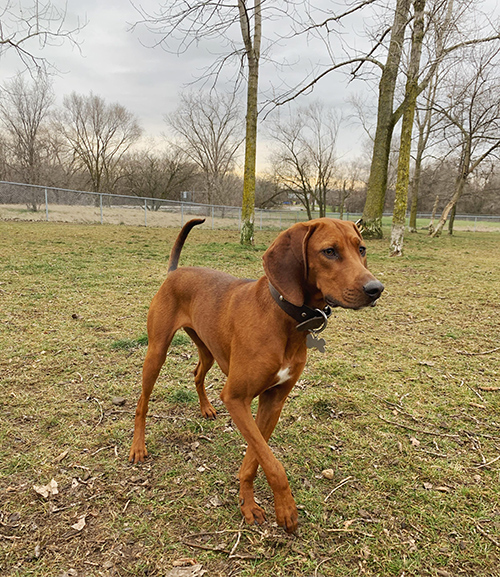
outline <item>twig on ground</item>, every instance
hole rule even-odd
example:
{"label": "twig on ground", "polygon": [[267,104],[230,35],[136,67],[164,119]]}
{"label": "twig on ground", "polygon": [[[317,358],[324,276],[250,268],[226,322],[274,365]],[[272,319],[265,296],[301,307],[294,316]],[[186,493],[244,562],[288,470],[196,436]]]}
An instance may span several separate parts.
{"label": "twig on ground", "polygon": [[[230,555],[230,551],[226,549],[219,548],[217,545],[212,547],[195,543],[189,541],[183,540],[182,542],[186,545],[194,548],[198,548],[204,550],[217,552],[224,553]],[[256,560],[260,558],[259,556],[233,554],[231,557],[233,559],[252,560]]]}
{"label": "twig on ground", "polygon": [[228,550],[219,548],[218,546],[208,546],[195,543],[185,540],[181,541],[186,545],[191,547],[209,551],[213,551],[218,552],[229,554],[230,553]]}
{"label": "twig on ground", "polygon": [[229,558],[233,558],[234,556],[234,554],[238,546],[241,539],[241,531],[238,531],[238,533],[236,541],[229,554]]}
{"label": "twig on ground", "polygon": [[414,428],[397,422],[386,419],[381,415],[378,415],[380,419],[389,424],[415,432],[422,434],[450,438],[456,439],[460,439],[460,436],[456,434],[441,433],[433,431],[429,431],[421,429]]}
{"label": "twig on ground", "polygon": [[95,430],[101,423],[103,421],[104,415],[103,409],[101,404],[99,400],[95,397],[92,397],[88,400],[93,401],[94,401],[98,404],[100,411],[100,415],[99,420],[92,430]]}
{"label": "twig on ground", "polygon": [[458,350],[456,350],[456,353],[465,355],[470,356],[475,356],[486,355],[494,353],[498,351],[500,351],[500,347],[496,347],[496,348],[487,351],[477,352],[473,352]]}
{"label": "twig on ground", "polygon": [[461,381],[461,385],[465,384],[477,397],[484,403],[485,401],[485,399],[481,396],[479,392],[474,389],[467,383],[463,380]]}
{"label": "twig on ground", "polygon": [[482,528],[477,524],[475,524],[476,529],[483,535],[493,543],[496,547],[500,547],[500,543],[496,540],[490,535]]}
{"label": "twig on ground", "polygon": [[326,503],[332,494],[346,484],[353,478],[352,476],[348,476],[348,477],[344,479],[335,487],[331,490],[329,494],[325,497],[324,502]]}
{"label": "twig on ground", "polygon": [[442,458],[447,458],[448,456],[447,454],[439,453],[434,451],[430,451],[425,449],[418,449],[417,452],[421,452],[434,456]]}
{"label": "twig on ground", "polygon": [[108,446],[102,447],[98,449],[93,453],[92,452],[90,456],[94,456],[100,452],[104,450],[114,448],[114,445],[110,445]]}
{"label": "twig on ground", "polygon": [[318,571],[321,566],[322,565],[327,562],[333,559],[333,558],[330,557],[323,560],[319,563],[315,569],[314,573],[314,577],[317,577],[318,575]]}
{"label": "twig on ground", "polygon": [[500,455],[494,459],[488,462],[485,462],[479,465],[474,466],[477,468],[481,468],[486,467],[500,460]]}
{"label": "twig on ground", "polygon": [[341,529],[333,528],[327,528],[323,531],[330,533],[353,533],[367,537],[372,538],[376,537],[375,536],[375,535],[361,531],[362,530],[347,528],[339,528]]}

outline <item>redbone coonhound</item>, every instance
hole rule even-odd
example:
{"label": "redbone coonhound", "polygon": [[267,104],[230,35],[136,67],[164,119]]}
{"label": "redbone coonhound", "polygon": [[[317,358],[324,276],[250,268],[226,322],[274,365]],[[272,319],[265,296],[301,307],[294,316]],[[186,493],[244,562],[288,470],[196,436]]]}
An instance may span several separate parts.
{"label": "redbone coonhound", "polygon": [[[137,405],[134,434],[129,460],[133,462],[143,461],[147,454],[145,443],[145,421],[149,399],[175,332],[182,327],[198,347],[199,358],[194,377],[203,417],[215,418],[216,411],[207,398],[204,383],[206,373],[216,361],[228,379],[220,396],[248,445],[239,474],[241,511],[248,523],[265,521],[265,512],[254,500],[253,482],[260,464],[273,491],[277,523],[288,532],[296,531],[298,524],[297,510],[284,469],[269,447],[268,441],[278,421],[284,403],[305,365],[308,339],[325,325],[330,306],[357,309],[374,304],[385,288],[367,269],[365,245],[357,226],[351,222],[321,218],[294,225],[280,234],[263,255],[264,275],[257,281],[239,279],[225,273],[206,268],[188,267],[177,269],[180,252],[190,230],[205,221],[201,219],[190,220],[182,229],[170,254],[167,278],[153,299],[148,316],[148,347],[143,369],[142,392]],[[251,412],[251,401],[260,397],[255,420]]]}

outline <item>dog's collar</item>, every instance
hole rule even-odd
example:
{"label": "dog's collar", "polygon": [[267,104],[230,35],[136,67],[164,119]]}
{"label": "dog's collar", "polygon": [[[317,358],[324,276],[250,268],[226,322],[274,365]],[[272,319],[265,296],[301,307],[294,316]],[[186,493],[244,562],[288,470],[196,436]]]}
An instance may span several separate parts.
{"label": "dog's collar", "polygon": [[278,292],[273,285],[269,281],[269,287],[271,295],[280,308],[286,313],[299,323],[295,328],[299,331],[306,331],[318,333],[324,330],[327,325],[328,318],[331,314],[331,309],[328,305],[323,309],[314,309],[306,305],[301,306],[297,306],[284,299],[283,295]]}

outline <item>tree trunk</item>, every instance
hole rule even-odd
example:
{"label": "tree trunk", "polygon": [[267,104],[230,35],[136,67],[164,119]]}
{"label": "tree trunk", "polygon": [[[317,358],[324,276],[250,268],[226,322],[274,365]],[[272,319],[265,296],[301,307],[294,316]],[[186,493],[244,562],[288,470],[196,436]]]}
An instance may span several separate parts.
{"label": "tree trunk", "polygon": [[255,195],[257,136],[259,63],[260,55],[261,35],[262,31],[261,24],[261,0],[254,0],[254,25],[253,42],[250,33],[250,21],[245,0],[237,0],[240,13],[240,22],[245,48],[248,65],[247,108],[246,117],[245,158],[242,204],[242,223],[240,241],[241,245],[252,245],[254,241]]}
{"label": "tree trunk", "polygon": [[434,225],[434,221],[439,201],[439,196],[437,195],[434,203],[430,222],[428,227],[429,233],[431,237],[435,230]]}
{"label": "tree trunk", "polygon": [[423,122],[418,121],[419,130],[413,180],[411,189],[412,195],[409,228],[410,232],[417,233],[417,217],[418,201],[420,188],[423,157],[432,128],[432,103],[434,102],[437,88],[437,82],[431,80],[429,84],[429,93],[427,109],[424,116]]}
{"label": "tree trunk", "polygon": [[419,183],[420,175],[418,175],[418,179],[417,181],[416,168],[415,166],[415,172],[411,188],[411,203],[410,207],[409,230],[410,233],[417,233],[417,217],[418,201]]}
{"label": "tree trunk", "polygon": [[395,14],[387,60],[380,80],[376,131],[371,164],[367,195],[363,212],[364,236],[374,238],[382,238],[382,217],[385,200],[387,184],[387,175],[391,143],[395,121],[393,111],[394,93],[403,47],[404,35],[407,24],[411,0],[398,0],[396,5]]}
{"label": "tree trunk", "polygon": [[339,212],[339,220],[343,220],[346,195],[346,181],[344,180],[341,191],[340,201]]}
{"label": "tree trunk", "polygon": [[[433,238],[440,236],[446,222],[449,214],[463,194],[468,176],[471,171],[471,157],[472,143],[469,137],[465,143],[465,148],[463,152],[463,159],[461,163],[460,170],[454,193],[450,200],[445,207],[435,230],[431,235]],[[476,167],[479,161],[476,161],[472,169]]]}
{"label": "tree trunk", "polygon": [[448,225],[448,229],[449,235],[453,235],[453,230],[456,213],[456,207],[457,205],[455,204],[452,209],[450,215],[449,223]]}
{"label": "tree trunk", "polygon": [[403,247],[407,205],[410,168],[410,162],[412,139],[412,131],[414,122],[416,103],[418,92],[418,79],[424,31],[424,16],[425,0],[414,0],[414,24],[410,60],[405,95],[408,104],[403,115],[397,173],[396,190],[391,235],[390,256],[401,256]]}
{"label": "tree trunk", "polygon": [[452,210],[462,195],[464,190],[467,177],[467,174],[462,174],[458,180],[456,188],[454,193],[450,200],[445,207],[438,223],[435,229],[430,236],[434,238],[440,236],[446,222],[449,214]]}
{"label": "tree trunk", "polygon": [[417,147],[417,153],[415,161],[414,174],[411,189],[412,194],[411,199],[411,204],[409,226],[409,230],[412,234],[417,232],[417,218],[418,200],[420,187],[421,177],[422,162],[424,149],[422,132],[419,133],[419,141]]}
{"label": "tree trunk", "polygon": [[243,188],[242,207],[242,224],[240,240],[241,244],[246,245],[254,244],[255,194],[256,168],[257,115],[258,75],[258,66],[249,66],[249,74],[247,96],[247,109],[246,124],[245,147],[245,158]]}

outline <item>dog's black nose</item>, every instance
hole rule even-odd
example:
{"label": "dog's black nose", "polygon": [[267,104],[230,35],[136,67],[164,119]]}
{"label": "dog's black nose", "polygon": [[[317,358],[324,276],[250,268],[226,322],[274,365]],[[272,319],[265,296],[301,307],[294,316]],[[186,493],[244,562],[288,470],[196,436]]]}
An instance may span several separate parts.
{"label": "dog's black nose", "polygon": [[364,292],[373,300],[378,299],[382,293],[384,289],[384,285],[377,280],[370,280],[363,288]]}

